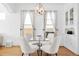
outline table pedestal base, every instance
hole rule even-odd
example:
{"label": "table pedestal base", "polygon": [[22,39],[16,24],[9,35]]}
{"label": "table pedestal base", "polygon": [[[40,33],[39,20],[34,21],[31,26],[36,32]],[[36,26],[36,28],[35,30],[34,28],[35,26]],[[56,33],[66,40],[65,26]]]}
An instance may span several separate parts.
{"label": "table pedestal base", "polygon": [[42,56],[42,50],[37,50],[37,54],[38,56]]}

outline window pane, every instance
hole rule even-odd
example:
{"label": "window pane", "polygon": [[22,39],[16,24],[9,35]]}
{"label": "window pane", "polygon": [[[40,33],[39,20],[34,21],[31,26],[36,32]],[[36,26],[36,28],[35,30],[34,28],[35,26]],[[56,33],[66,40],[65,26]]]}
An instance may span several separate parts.
{"label": "window pane", "polygon": [[52,18],[54,22],[55,20],[55,14],[56,13],[52,12]]}
{"label": "window pane", "polygon": [[47,12],[46,17],[47,15],[46,20],[47,18],[46,25],[46,31],[55,31],[55,26],[54,28],[55,24],[55,14],[52,10],[52,12]]}
{"label": "window pane", "polygon": [[26,13],[25,22],[24,24],[30,24],[31,26],[31,18],[29,13],[30,12]]}
{"label": "window pane", "polygon": [[47,24],[52,24],[52,20],[51,22],[52,18],[51,20],[51,15],[49,11],[47,14]]}
{"label": "window pane", "polygon": [[46,28],[53,28],[53,25],[46,25]]}
{"label": "window pane", "polygon": [[25,18],[24,27],[27,28],[32,28],[32,26],[31,17],[29,12],[27,12]]}
{"label": "window pane", "polygon": [[31,12],[25,12],[27,13],[23,16],[25,16],[24,29],[24,35],[27,40],[33,40],[33,36],[32,38],[33,32],[32,24],[32,20],[31,16],[32,18]]}
{"label": "window pane", "polygon": [[47,12],[47,19],[51,19],[50,14],[50,12]]}

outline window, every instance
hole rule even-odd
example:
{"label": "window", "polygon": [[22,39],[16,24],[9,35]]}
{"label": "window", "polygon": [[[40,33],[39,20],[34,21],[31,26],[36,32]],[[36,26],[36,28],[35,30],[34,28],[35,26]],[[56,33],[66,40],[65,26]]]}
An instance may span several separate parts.
{"label": "window", "polygon": [[32,39],[33,33],[32,22],[31,15],[32,17],[31,12],[26,12],[25,16],[24,27],[24,36],[29,40],[34,40]]}
{"label": "window", "polygon": [[44,39],[46,40],[50,40],[49,37],[49,34],[52,34],[52,37],[50,36],[52,38],[54,36],[55,28],[55,14],[52,10],[51,12],[47,12],[46,15],[46,36],[45,37],[49,39]]}
{"label": "window", "polygon": [[46,23],[46,29],[47,31],[51,31],[54,30],[55,20],[55,14],[52,10],[52,12],[47,12],[46,17],[47,17],[46,20],[47,20]]}
{"label": "window", "polygon": [[0,20],[5,20],[5,13],[0,13]]}
{"label": "window", "polygon": [[27,12],[25,18],[24,27],[27,28],[31,28],[32,26],[31,17],[29,12]]}

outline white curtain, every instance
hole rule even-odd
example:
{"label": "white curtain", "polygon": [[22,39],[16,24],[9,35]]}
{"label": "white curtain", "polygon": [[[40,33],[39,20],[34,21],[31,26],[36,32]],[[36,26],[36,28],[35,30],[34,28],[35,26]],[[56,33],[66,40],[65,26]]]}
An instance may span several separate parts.
{"label": "white curtain", "polygon": [[26,17],[26,13],[28,12],[21,12],[21,27],[24,28],[24,22]]}
{"label": "white curtain", "polygon": [[54,32],[55,30],[55,25],[56,17],[55,19],[56,13],[53,11],[51,12],[50,13],[52,24]]}
{"label": "white curtain", "polygon": [[56,16],[57,18],[57,13],[58,12],[54,11],[54,16],[53,21],[54,21],[53,25],[55,28],[56,24],[56,20],[57,22]]}
{"label": "white curtain", "polygon": [[26,14],[27,13],[22,11],[21,13],[21,17],[20,28],[21,36],[24,36],[24,30],[23,32],[24,28],[24,23],[26,15]]}
{"label": "white curtain", "polygon": [[54,27],[55,25],[55,30],[56,30],[58,26],[57,17],[57,11],[54,11],[55,15],[55,22]]}
{"label": "white curtain", "polygon": [[54,15],[51,13],[55,13],[51,11],[50,12],[50,18],[52,22],[53,25],[51,26],[54,26],[54,18],[53,20]]}
{"label": "white curtain", "polygon": [[[47,28],[54,28],[52,30],[55,31],[55,20],[56,20],[55,16],[56,16],[54,11],[48,11],[48,12],[46,12],[46,16],[47,18],[46,18],[46,24],[45,24],[45,27],[48,27],[46,28],[47,29]],[[52,24],[52,26],[51,25],[46,26],[47,22],[48,24]],[[47,21],[48,21],[48,22]],[[51,30],[51,29],[50,29]]]}
{"label": "white curtain", "polygon": [[22,52],[26,53],[27,52],[29,51],[30,47],[28,43],[29,42],[25,40],[24,35],[24,23],[26,15],[26,12],[22,11],[21,14],[21,21],[20,25],[21,31],[20,29],[21,35],[20,44]]}
{"label": "white curtain", "polygon": [[29,12],[31,18],[32,28],[33,26],[33,22],[34,16],[34,12]]}
{"label": "white curtain", "polygon": [[31,40],[35,39],[33,37],[33,26],[34,28],[33,22],[34,16],[34,12],[29,12],[31,18],[32,30],[32,39]]}
{"label": "white curtain", "polygon": [[46,30],[47,18],[47,12],[45,12],[45,17],[44,15],[45,19],[45,28]]}
{"label": "white curtain", "polygon": [[[21,12],[21,28],[22,28],[22,31],[21,32],[22,32],[21,41],[20,41],[20,46],[21,46],[22,52],[26,53],[26,54],[34,52],[35,50],[37,50],[37,47],[33,47],[34,49],[32,49],[31,45],[29,44],[29,41],[24,37],[24,31],[23,31],[24,30],[24,22],[25,22],[25,18],[26,18],[26,13],[29,13],[30,17],[31,17],[32,27],[33,27],[33,14],[34,12],[28,12],[28,11],[27,12]],[[32,36],[33,37],[33,36]],[[33,38],[32,39],[33,39]]]}
{"label": "white curtain", "polygon": [[35,12],[23,11],[25,12],[21,12],[21,27],[20,25],[21,31],[21,35],[24,35],[23,29],[24,31],[24,25],[26,18],[26,16],[27,12],[30,16],[32,25],[33,28],[33,13]]}

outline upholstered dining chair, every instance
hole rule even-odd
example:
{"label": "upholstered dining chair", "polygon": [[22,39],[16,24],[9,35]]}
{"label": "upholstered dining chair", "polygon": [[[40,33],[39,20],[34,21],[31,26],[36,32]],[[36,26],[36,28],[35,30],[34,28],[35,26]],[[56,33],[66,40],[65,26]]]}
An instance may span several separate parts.
{"label": "upholstered dining chair", "polygon": [[58,48],[59,50],[60,41],[59,36],[54,37],[54,34],[50,33],[49,35],[48,33],[48,37],[49,41],[41,47],[42,50],[48,54],[46,55],[56,55],[57,57]]}
{"label": "upholstered dining chair", "polygon": [[[37,46],[32,46],[31,48],[31,44],[30,46],[28,39],[21,38],[21,40],[20,44],[22,52],[23,52],[22,55],[26,55],[24,56],[29,55],[34,52],[38,49]],[[32,38],[31,37],[31,39],[32,39]]]}

